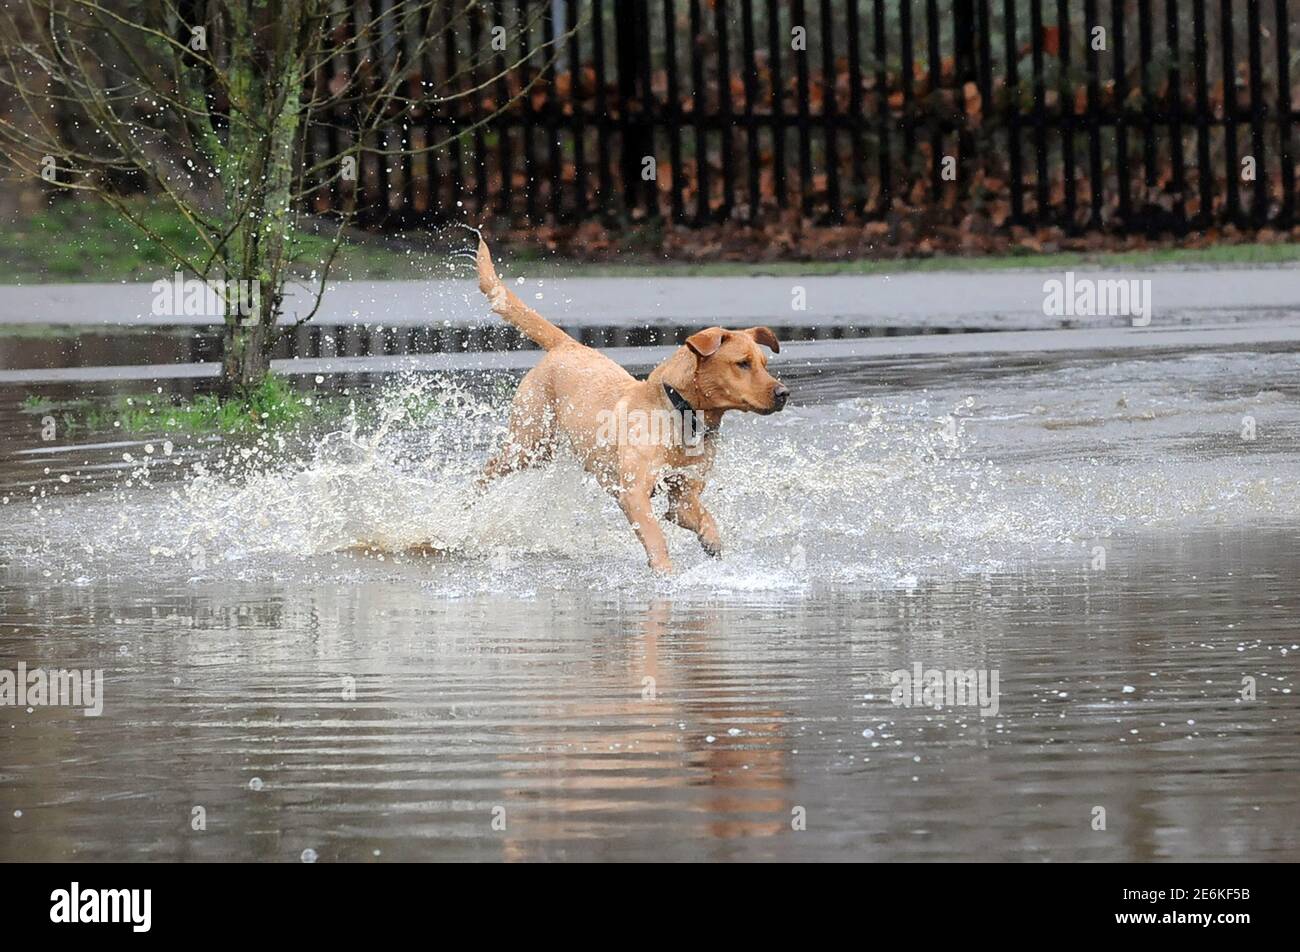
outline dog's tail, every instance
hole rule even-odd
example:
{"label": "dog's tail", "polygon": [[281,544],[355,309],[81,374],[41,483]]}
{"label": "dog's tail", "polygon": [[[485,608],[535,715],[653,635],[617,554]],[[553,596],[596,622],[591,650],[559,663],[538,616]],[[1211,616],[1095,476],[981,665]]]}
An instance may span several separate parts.
{"label": "dog's tail", "polygon": [[566,343],[575,343],[574,339],[533,310],[507,288],[496,272],[486,243],[480,238],[477,254],[477,266],[480,289],[488,299],[492,310],[544,349],[549,350]]}

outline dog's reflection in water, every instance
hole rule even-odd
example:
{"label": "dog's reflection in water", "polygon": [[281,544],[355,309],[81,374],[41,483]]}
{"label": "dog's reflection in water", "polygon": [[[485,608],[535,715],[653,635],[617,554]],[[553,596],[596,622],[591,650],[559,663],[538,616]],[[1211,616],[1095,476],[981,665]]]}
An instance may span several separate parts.
{"label": "dog's reflection in water", "polygon": [[[670,602],[661,600],[648,604],[637,625],[623,634],[612,630],[591,663],[600,668],[595,683],[624,685],[622,693],[581,699],[568,690],[524,735],[509,759],[529,761],[524,768],[506,770],[504,858],[535,858],[551,844],[608,833],[612,809],[626,812],[629,837],[659,838],[657,817],[667,811],[682,817],[681,841],[774,835],[791,831],[789,740],[785,735],[786,712],[736,698],[734,691],[717,685],[717,672],[724,664],[721,614],[712,610],[675,610]],[[537,773],[550,773],[549,794],[536,795]],[[524,794],[509,785],[511,778],[534,791]]]}

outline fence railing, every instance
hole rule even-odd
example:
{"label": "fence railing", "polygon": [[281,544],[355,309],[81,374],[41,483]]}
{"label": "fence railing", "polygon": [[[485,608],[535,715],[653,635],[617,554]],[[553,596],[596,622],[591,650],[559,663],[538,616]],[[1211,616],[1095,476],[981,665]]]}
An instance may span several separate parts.
{"label": "fence railing", "polygon": [[[393,142],[417,146],[452,140],[433,154],[361,162],[358,205],[368,224],[407,227],[461,217],[502,215],[524,222],[660,217],[690,225],[728,220],[755,223],[795,214],[820,223],[891,220],[907,214],[936,227],[1001,228],[1010,225],[1052,225],[1072,234],[1097,229],[1177,234],[1221,224],[1290,227],[1295,221],[1297,91],[1300,0],[677,0],[482,0],[446,4],[446,41],[422,66],[422,80],[441,93],[413,128],[388,130]],[[315,133],[322,155],[340,131],[332,125]],[[359,22],[384,0],[354,0]],[[341,199],[336,189],[319,197],[320,208]]]}

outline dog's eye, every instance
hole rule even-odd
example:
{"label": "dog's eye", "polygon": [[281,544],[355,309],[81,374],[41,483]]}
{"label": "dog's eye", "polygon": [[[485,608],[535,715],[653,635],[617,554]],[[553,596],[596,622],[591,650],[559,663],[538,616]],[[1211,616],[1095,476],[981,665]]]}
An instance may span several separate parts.
{"label": "dog's eye", "polygon": [[736,366],[743,371],[748,371],[751,367],[751,362],[747,359],[738,362]]}

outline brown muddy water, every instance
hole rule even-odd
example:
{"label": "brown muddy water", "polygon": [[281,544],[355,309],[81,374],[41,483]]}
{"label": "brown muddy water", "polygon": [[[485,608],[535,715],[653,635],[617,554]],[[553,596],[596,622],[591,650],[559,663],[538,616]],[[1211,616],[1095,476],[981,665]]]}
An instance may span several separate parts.
{"label": "brown muddy water", "polygon": [[[820,362],[781,367],[798,401],[780,416],[729,420],[709,493],[727,548],[722,561],[707,560],[685,533],[669,529],[678,575],[654,580],[618,512],[570,462],[510,478],[475,498],[470,481],[502,429],[508,376],[394,376],[348,383],[363,414],[286,437],[226,442],[94,432],[44,442],[26,396],[102,398],[121,383],[0,387],[0,668],[103,670],[103,714],[92,718],[69,706],[0,706],[0,860],[429,860],[1293,860],[1300,858],[1300,711],[1294,691],[1300,650],[1300,356],[1285,349]],[[998,678],[990,703],[895,704],[895,673],[916,667]],[[359,540],[393,551],[426,543],[440,555],[365,557],[343,551]]]}

